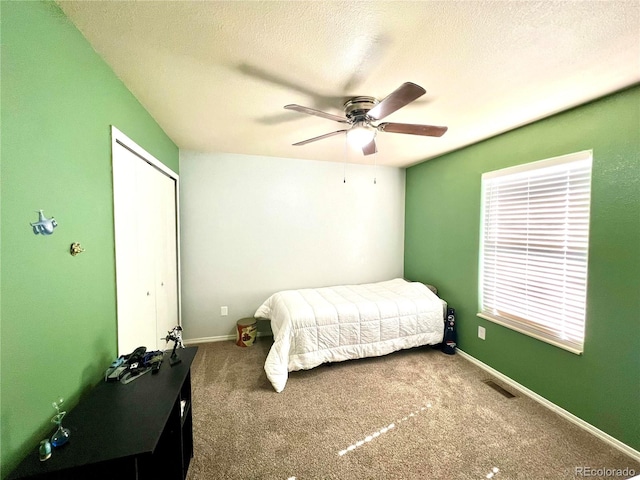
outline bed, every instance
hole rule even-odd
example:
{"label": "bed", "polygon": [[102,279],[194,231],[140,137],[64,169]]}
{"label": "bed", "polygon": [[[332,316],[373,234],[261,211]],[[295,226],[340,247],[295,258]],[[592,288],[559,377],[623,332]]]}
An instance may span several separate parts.
{"label": "bed", "polygon": [[281,392],[285,387],[288,377],[288,372],[313,368],[323,363],[344,361],[350,359],[385,355],[398,350],[424,345],[440,343],[443,338],[446,303],[424,284],[399,278],[376,283],[281,291],[272,295],[259,307],[254,315],[258,319],[270,319],[274,342],[266,359],[264,368],[268,378],[277,392]]}

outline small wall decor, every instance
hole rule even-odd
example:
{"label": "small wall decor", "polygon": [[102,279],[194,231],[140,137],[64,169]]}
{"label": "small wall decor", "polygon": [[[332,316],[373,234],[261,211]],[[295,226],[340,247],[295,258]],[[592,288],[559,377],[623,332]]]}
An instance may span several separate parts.
{"label": "small wall decor", "polygon": [[70,249],[70,254],[73,256],[75,256],[85,251],[78,242],[75,242],[71,244]]}
{"label": "small wall decor", "polygon": [[34,223],[30,223],[33,229],[34,234],[50,235],[54,232],[54,228],[58,226],[58,225],[54,218],[46,218],[43,213],[43,210],[39,210],[38,213],[39,217],[38,221]]}

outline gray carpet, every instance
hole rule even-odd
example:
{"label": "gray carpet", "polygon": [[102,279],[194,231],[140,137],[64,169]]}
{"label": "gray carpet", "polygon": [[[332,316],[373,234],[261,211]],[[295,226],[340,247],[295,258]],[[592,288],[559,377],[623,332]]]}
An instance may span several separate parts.
{"label": "gray carpet", "polygon": [[[273,339],[262,336],[253,347],[242,348],[229,341],[201,345],[192,368],[192,377],[195,452],[187,480],[234,479],[303,480],[316,479],[364,480],[369,479],[577,479],[576,466],[597,469],[632,469],[640,475],[640,464],[530,399],[495,381],[517,396],[510,399],[483,383],[490,375],[457,355],[449,356],[429,347],[406,350],[382,357],[321,366],[311,370],[291,373],[285,390],[279,394],[273,390],[262,368]],[[594,470],[590,479],[615,477],[594,475]]]}

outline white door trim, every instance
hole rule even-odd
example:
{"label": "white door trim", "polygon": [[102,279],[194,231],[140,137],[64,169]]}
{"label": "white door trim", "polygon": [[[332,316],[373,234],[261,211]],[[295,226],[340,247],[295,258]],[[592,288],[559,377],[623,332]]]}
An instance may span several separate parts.
{"label": "white door trim", "polygon": [[[179,175],[157,159],[116,127],[111,124],[111,137],[112,157],[115,150],[116,152],[116,143],[127,149],[144,161],[174,180],[176,188],[175,194],[176,210],[176,244],[177,276],[177,306],[178,324],[182,326],[181,303],[181,277],[180,240],[180,209],[179,207],[180,189]],[[117,252],[116,250],[114,261],[116,265],[116,283],[117,281]],[[114,214],[114,237],[115,233],[117,219]],[[115,187],[112,186],[114,198],[115,203]],[[116,289],[116,302],[117,300],[117,287]]]}
{"label": "white door trim", "polygon": [[156,168],[160,170],[168,176],[176,180],[176,185],[178,185],[179,175],[157,159],[122,132],[116,127],[112,125],[111,127],[112,149],[117,142],[137,155],[142,159]]}

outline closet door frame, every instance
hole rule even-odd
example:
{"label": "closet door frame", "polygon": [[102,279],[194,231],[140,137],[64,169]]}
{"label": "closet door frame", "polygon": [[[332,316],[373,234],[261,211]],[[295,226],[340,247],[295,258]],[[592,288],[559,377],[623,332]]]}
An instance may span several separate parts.
{"label": "closet door frame", "polygon": [[[180,196],[179,187],[179,175],[161,162],[122,132],[116,127],[111,125],[112,160],[118,149],[118,145],[128,150],[142,160],[161,172],[161,173],[174,180],[175,184],[175,211],[176,233],[175,243],[176,247],[176,257],[177,315],[178,325],[182,325],[181,304],[180,251],[180,229],[179,200]],[[114,205],[114,236],[115,256],[116,278],[116,302],[118,295],[118,279],[124,269],[118,268],[119,262],[119,258],[116,237],[119,226],[115,203],[117,191],[116,184],[116,174],[113,170],[113,163],[112,165]],[[118,350],[120,349],[119,331],[119,327],[116,327]],[[119,352],[119,356],[131,352]],[[124,261],[121,254],[120,262]],[[119,307],[117,311],[119,314]]]}

